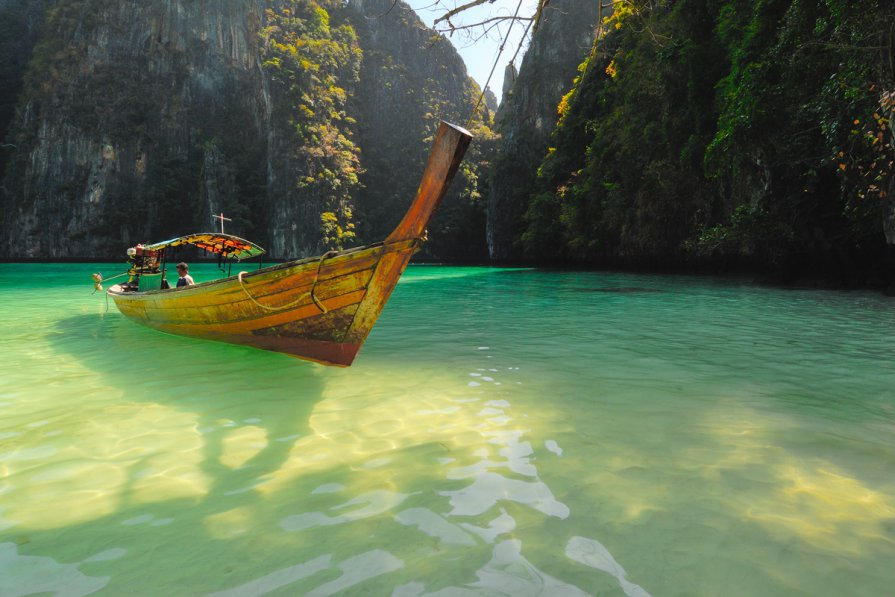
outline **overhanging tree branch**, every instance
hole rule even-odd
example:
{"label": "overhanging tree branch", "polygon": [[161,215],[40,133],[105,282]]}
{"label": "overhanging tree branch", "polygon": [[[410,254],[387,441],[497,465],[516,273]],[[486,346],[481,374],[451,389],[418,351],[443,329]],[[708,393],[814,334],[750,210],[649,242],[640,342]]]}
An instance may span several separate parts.
{"label": "overhanging tree branch", "polygon": [[470,2],[450,10],[442,16],[434,20],[433,25],[437,25],[440,21],[447,21],[450,26],[450,18],[477,6],[493,2],[493,0],[471,0]]}

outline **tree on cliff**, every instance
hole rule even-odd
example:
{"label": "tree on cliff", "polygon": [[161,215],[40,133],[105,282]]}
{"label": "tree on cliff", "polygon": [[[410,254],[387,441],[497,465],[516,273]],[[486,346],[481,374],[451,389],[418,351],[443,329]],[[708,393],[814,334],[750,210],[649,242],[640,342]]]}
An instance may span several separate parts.
{"label": "tree on cliff", "polygon": [[808,3],[779,0],[757,3],[746,0],[682,0],[652,9],[649,31],[617,12],[609,33],[583,64],[574,89],[560,104],[561,115],[529,205],[524,243],[529,254],[588,262],[682,263],[691,260],[708,260],[720,265],[736,263],[768,269],[782,275],[831,272],[855,278],[844,281],[862,284],[884,275],[886,246],[879,214],[892,186],[891,104],[885,101],[895,82],[892,65],[894,5],[878,0]]}
{"label": "tree on cliff", "polygon": [[281,127],[293,137],[289,145],[297,187],[305,200],[317,205],[323,249],[340,249],[355,238],[352,197],[359,184],[360,159],[359,148],[352,140],[354,120],[345,112],[348,96],[359,81],[359,72],[362,55],[354,29],[348,23],[332,27],[329,14],[336,2],[285,2],[278,9],[268,8],[265,15],[266,25],[261,33],[264,43],[261,51],[263,62],[280,99],[276,116]]}

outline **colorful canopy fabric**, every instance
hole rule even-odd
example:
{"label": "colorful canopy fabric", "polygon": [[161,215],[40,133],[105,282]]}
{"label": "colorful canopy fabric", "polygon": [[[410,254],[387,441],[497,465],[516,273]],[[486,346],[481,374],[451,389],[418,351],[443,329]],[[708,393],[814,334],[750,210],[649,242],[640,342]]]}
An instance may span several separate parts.
{"label": "colorful canopy fabric", "polygon": [[159,250],[168,247],[175,247],[185,245],[192,245],[209,252],[218,254],[225,258],[239,261],[264,254],[265,250],[251,242],[232,235],[217,233],[197,233],[149,245],[143,247],[147,250]]}

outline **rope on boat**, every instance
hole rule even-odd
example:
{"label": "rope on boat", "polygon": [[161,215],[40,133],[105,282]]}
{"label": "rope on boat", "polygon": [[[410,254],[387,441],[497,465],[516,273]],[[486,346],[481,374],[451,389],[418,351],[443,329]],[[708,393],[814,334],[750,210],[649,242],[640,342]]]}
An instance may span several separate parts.
{"label": "rope on boat", "polygon": [[260,308],[270,311],[280,311],[292,307],[309,296],[323,315],[329,311],[322,302],[315,296],[315,291],[319,278],[320,270],[324,261],[328,258],[338,254],[338,251],[328,251],[321,256],[317,265],[314,282],[310,291],[301,295],[291,302],[281,306],[273,307],[260,303],[257,299],[250,294],[244,282],[243,275],[249,272],[243,271],[239,272],[238,276],[238,280],[242,289],[248,298]]}

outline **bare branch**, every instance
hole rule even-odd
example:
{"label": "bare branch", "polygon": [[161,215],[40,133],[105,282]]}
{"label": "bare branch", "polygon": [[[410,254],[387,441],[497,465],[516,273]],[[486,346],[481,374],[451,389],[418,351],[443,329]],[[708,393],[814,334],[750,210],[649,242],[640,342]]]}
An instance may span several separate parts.
{"label": "bare branch", "polygon": [[507,21],[525,21],[532,22],[535,17],[523,17],[499,16],[489,18],[467,25],[455,25],[451,24],[442,28],[436,28],[435,30],[442,33],[450,31],[456,31],[472,29],[476,28],[480,26],[484,27],[488,26],[488,29],[493,28],[495,23]]}

